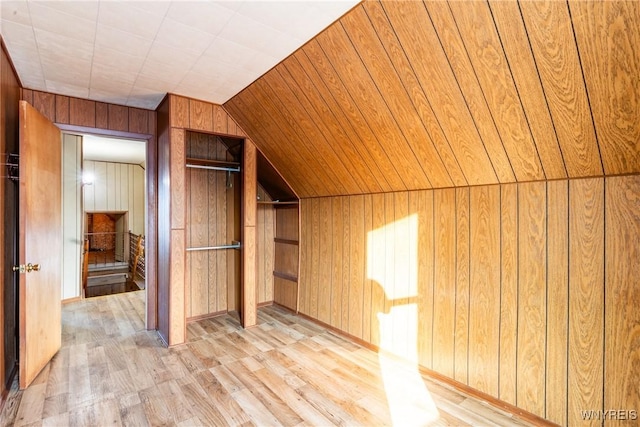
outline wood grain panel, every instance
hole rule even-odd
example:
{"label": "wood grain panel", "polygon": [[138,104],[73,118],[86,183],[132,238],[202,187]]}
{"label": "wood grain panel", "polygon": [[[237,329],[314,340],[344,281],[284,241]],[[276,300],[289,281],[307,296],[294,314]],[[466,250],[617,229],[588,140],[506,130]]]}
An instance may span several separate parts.
{"label": "wood grain panel", "polygon": [[[450,6],[467,49],[471,61],[489,106],[514,172],[518,181],[537,180],[545,178],[538,154],[537,148],[534,142],[508,64],[487,3],[473,2],[466,7],[460,8],[461,3],[451,2]],[[486,146],[488,141],[484,140]]]}
{"label": "wood grain panel", "polygon": [[363,287],[365,263],[364,243],[364,200],[363,196],[354,196],[349,199],[349,225],[350,243],[349,247],[350,259],[350,267],[349,290],[348,298],[349,302],[349,321],[347,331],[354,336],[362,339],[363,334],[362,330],[363,326],[363,309],[364,291]]}
{"label": "wood grain panel", "polygon": [[[298,246],[289,244],[275,242],[275,272],[285,275],[292,278],[298,278]],[[329,293],[326,297],[327,301],[330,297],[330,291],[324,291]],[[330,288],[330,283],[326,286]],[[323,292],[321,288],[320,292]]]}
{"label": "wood grain panel", "polygon": [[372,327],[377,327],[377,322],[373,322],[370,315],[372,306],[373,288],[375,285],[367,273],[368,263],[368,257],[367,234],[371,229],[373,221],[373,201],[371,195],[364,195],[364,214],[362,236],[361,240],[363,255],[363,280],[364,284],[363,295],[363,305],[362,314],[363,332],[362,339],[366,342],[371,342],[371,331]]}
{"label": "wood grain panel", "polygon": [[569,262],[568,258],[569,240],[568,223],[569,219],[568,202],[568,181],[547,181],[547,272],[547,328],[546,407],[546,418],[561,425],[567,425],[567,373],[568,329],[568,294],[569,290],[568,273]]}
{"label": "wood grain panel", "polygon": [[278,277],[274,277],[274,289],[276,293],[274,295],[274,301],[283,306],[295,311],[297,302],[297,283]]}
{"label": "wood grain panel", "polygon": [[[220,170],[215,172],[216,183],[217,203],[214,211],[210,205],[210,210],[213,214],[215,219],[215,226],[217,237],[217,241],[227,245],[233,243],[227,234],[227,222],[234,219],[229,219],[227,215],[227,205],[226,201],[228,194],[226,174]],[[231,251],[223,250],[216,253],[216,272],[215,279],[216,297],[217,305],[214,312],[226,311],[228,307],[227,302],[228,291],[226,286],[228,273],[227,266],[227,259]],[[227,148],[219,139],[211,136],[211,140],[216,142],[209,144],[209,156],[221,160],[228,160],[227,155],[228,155]],[[257,207],[254,203],[253,211],[257,218]],[[257,220],[256,218],[256,246],[258,237]],[[255,293],[257,299],[257,279],[256,277]],[[254,275],[257,270],[258,258],[256,258],[256,270],[254,270]],[[257,188],[254,191],[253,200],[256,200],[255,192]],[[210,185],[212,180],[210,171]],[[258,253],[256,250],[256,257]]]}
{"label": "wood grain panel", "polygon": [[470,195],[469,188],[456,188],[456,301],[455,324],[455,344],[454,379],[464,384],[468,384],[469,378],[468,374],[469,362],[469,326],[470,282]]}
{"label": "wood grain panel", "polygon": [[[69,98],[69,121],[71,125],[74,125],[88,127],[96,127],[96,120],[95,101],[93,101],[77,98]],[[119,130],[128,131],[128,126],[114,128],[114,130]],[[119,110],[126,111],[127,107],[120,107]]]}
{"label": "wood grain panel", "polygon": [[516,405],[517,381],[518,312],[518,275],[519,271],[518,254],[518,244],[519,240],[518,225],[519,208],[518,203],[519,187],[515,184],[501,185],[500,203],[501,217],[501,270],[500,311],[500,346],[499,399]]}
{"label": "wood grain panel", "polygon": [[[475,55],[476,46],[465,46],[464,38],[467,44],[472,43],[481,43],[480,36],[470,41],[465,31],[469,28],[464,25],[458,25],[454,16],[456,4],[450,4],[446,2],[424,2],[430,20],[435,29],[440,43],[456,79],[475,125],[500,182],[512,182],[516,179],[512,165],[505,149],[505,137],[497,126],[500,118],[495,116],[497,112],[490,109],[491,98],[487,96],[481,83],[481,76],[474,68],[473,60]],[[499,65],[499,52],[489,45],[484,49],[480,48],[480,55],[487,52],[496,54],[495,63]],[[490,27],[481,33],[489,33]]]}
{"label": "wood grain panel", "polygon": [[545,358],[547,309],[546,244],[547,239],[546,230],[546,182],[521,184],[518,188],[518,303],[518,314],[517,404],[525,410],[538,414],[545,414],[545,376],[546,362]]}
{"label": "wood grain panel", "polygon": [[126,107],[112,104],[108,104],[108,125],[109,129],[121,131],[128,131],[128,127],[129,125],[128,121],[129,119],[128,108]]}
{"label": "wood grain panel", "polygon": [[[186,223],[187,227],[186,231],[187,247],[192,248],[209,246],[209,215],[208,206],[209,198],[208,175],[207,171],[193,169],[186,172],[188,201],[186,207]],[[198,251],[194,252],[186,252],[188,277],[187,281],[189,298],[187,302],[188,308],[186,313],[188,317],[200,316],[209,313],[209,254],[205,251]],[[189,155],[197,155],[196,150],[192,148]]]}
{"label": "wood grain panel", "polygon": [[[605,337],[604,408],[637,408],[640,403],[640,342],[640,280],[637,273],[637,262],[640,257],[640,184],[640,175],[639,176],[606,178],[606,234],[605,260],[606,264],[605,286],[606,298]],[[628,421],[607,422],[607,425],[629,425]]]}
{"label": "wood grain panel", "polygon": [[584,81],[567,4],[550,0],[545,1],[519,3],[541,79],[555,127],[569,177],[593,176],[602,175],[603,171]]}
{"label": "wood grain panel", "polygon": [[434,216],[434,195],[432,191],[409,192],[409,213],[418,215],[417,246],[417,261],[418,317],[418,330],[417,334],[418,360],[421,365],[431,369],[433,365],[433,343],[434,275],[433,253],[435,252],[433,220]]}
{"label": "wood grain panel", "polygon": [[[320,200],[319,213],[319,248],[318,255],[319,259],[327,260],[327,262],[320,262],[318,270],[318,319],[324,323],[329,324],[331,317],[331,293],[332,289],[331,278],[332,266],[329,260],[331,259],[332,241],[334,236],[331,224],[332,203],[330,198],[325,198]],[[296,257],[291,259],[292,267],[297,268],[297,247],[293,246]]]}
{"label": "wood grain panel", "polygon": [[567,174],[557,138],[556,133],[539,76],[522,17],[517,2],[507,2],[496,0],[490,0],[489,3],[494,22],[498,31],[501,43],[526,116],[529,128],[534,139],[546,179],[555,179],[566,178]]}
{"label": "wood grain panel", "polygon": [[[332,153],[339,161],[338,167],[344,167],[348,173],[354,175],[351,179],[353,188],[358,188],[362,191],[371,192],[381,191],[377,181],[358,152],[354,149],[352,141],[327,105],[317,89],[315,84],[307,74],[298,61],[293,59],[285,64],[282,74],[284,79],[289,81],[293,91],[297,87],[303,88],[306,97],[301,101],[302,105],[307,102],[306,111],[311,120],[326,139],[327,145],[332,148]],[[315,142],[318,138],[313,138]]]}
{"label": "wood grain panel", "polygon": [[300,230],[301,230],[299,251],[300,249],[299,284],[299,293],[298,297],[299,303],[298,310],[304,314],[309,314],[308,303],[308,295],[312,286],[311,267],[312,259],[311,248],[312,236],[311,227],[312,209],[311,211],[312,204],[311,199],[300,199]]}
{"label": "wood grain panel", "polygon": [[605,174],[620,174],[640,171],[640,126],[636,118],[640,115],[640,87],[637,83],[637,77],[640,73],[640,57],[636,48],[640,43],[640,5],[634,2],[621,2],[607,3],[570,1],[569,6],[593,116],[599,140]]}
{"label": "wood grain panel", "polygon": [[[336,191],[340,194],[351,194],[360,192],[351,175],[347,176],[346,170],[342,162],[328,145],[326,140],[319,131],[306,112],[305,104],[307,100],[298,96],[290,90],[286,80],[277,70],[273,70],[260,79],[277,95],[273,103],[276,109],[273,114],[277,114],[284,118],[288,127],[292,130],[292,140],[298,145],[306,147],[313,165],[311,168],[315,173],[324,175],[323,179],[330,180],[324,185],[333,188],[332,192]],[[299,105],[299,110],[294,109],[291,105]]]}
{"label": "wood grain panel", "polygon": [[[333,123],[333,120],[324,120],[318,117],[313,103],[309,99],[313,90],[306,79],[301,83],[295,84],[295,78],[286,67],[275,70],[266,77],[275,77],[271,82],[273,87],[281,96],[286,105],[290,108],[291,101],[296,101],[300,108],[296,119],[304,133],[304,138],[312,142],[314,148],[321,157],[318,161],[322,164],[330,165],[330,171],[341,183],[347,194],[360,194],[367,186],[359,186],[364,180],[358,176],[362,166],[352,155],[347,154],[345,148],[349,144],[338,135],[333,135],[325,123]],[[294,89],[301,86],[304,90],[299,92]]]}
{"label": "wood grain panel", "polygon": [[56,123],[63,124],[70,124],[70,98],[66,96],[57,95],[56,98]]}
{"label": "wood grain panel", "polygon": [[211,131],[213,130],[213,106],[211,103],[190,99],[188,100],[189,106],[189,127],[194,130]]}
{"label": "wood grain panel", "polygon": [[[421,85],[429,96],[431,104],[437,106],[436,115],[469,184],[481,184],[496,183],[497,179],[493,166],[481,141],[456,81],[423,4],[416,2],[386,2],[383,6],[410,61]],[[420,59],[425,51],[430,51],[430,58],[428,62]]]}
{"label": "wood grain panel", "polygon": [[229,122],[234,122],[228,115],[222,106],[218,105],[213,105],[213,113],[212,111],[213,119],[213,131],[218,133],[234,135],[238,134],[237,128],[229,129]]}
{"label": "wood grain panel", "polygon": [[137,108],[133,108],[129,107],[129,117],[128,121],[129,127],[129,131],[132,132],[144,134],[147,133],[151,133],[149,130],[149,115],[147,110]]}
{"label": "wood grain panel", "polygon": [[330,254],[331,270],[330,282],[331,286],[330,325],[342,330],[346,329],[342,324],[342,303],[344,298],[343,293],[343,283],[342,279],[343,265],[343,219],[342,215],[343,211],[342,205],[345,199],[344,197],[333,197],[330,199],[331,207],[331,228],[333,233],[332,240],[332,246]]}
{"label": "wood grain panel", "polygon": [[365,224],[366,238],[366,277],[371,283],[371,308],[370,314],[371,336],[371,343],[380,347],[380,333],[379,316],[385,312],[385,294],[382,281],[385,275],[385,263],[383,262],[385,253],[385,245],[382,244],[381,234],[385,223],[385,196],[382,194],[372,194],[372,221],[370,229],[367,230]]}
{"label": "wood grain panel", "polygon": [[568,374],[568,424],[599,425],[600,421],[594,419],[586,423],[580,418],[581,410],[604,410],[602,385],[604,378],[603,360],[604,330],[604,186],[603,179],[583,179],[570,181],[569,186],[569,347]]}
{"label": "wood grain panel", "polygon": [[[410,360],[417,360],[416,331],[417,313],[411,312],[413,308],[417,308],[413,302],[418,293],[417,283],[410,283],[411,273],[410,248],[416,244],[414,235],[411,231],[407,192],[397,192],[394,198],[393,214],[395,219],[392,234],[386,243],[393,251],[394,275],[388,275],[385,287],[391,300],[392,341],[391,339],[393,353]],[[433,263],[433,256],[426,252],[425,257]],[[415,347],[414,351],[410,352],[410,340],[411,346]]]}
{"label": "wood grain panel", "polygon": [[311,100],[317,105],[316,109],[333,131],[343,143],[341,148],[346,158],[352,158],[352,163],[360,168],[359,173],[364,180],[360,185],[365,185],[369,192],[388,191],[390,188],[378,165],[370,151],[376,150],[376,146],[369,148],[355,131],[353,125],[342,110],[332,94],[305,52],[301,49],[293,54],[292,59],[285,64],[293,75],[304,74],[309,83],[315,90],[310,93]]}
{"label": "wood grain panel", "polygon": [[[409,147],[396,122],[389,113],[388,108],[378,88],[362,62],[347,34],[342,26],[336,25],[315,37],[332,64],[338,76],[342,80],[351,96],[355,99],[363,113],[364,118],[377,136],[380,143],[388,157],[392,167],[398,171],[411,170],[413,174],[399,174],[404,186],[395,190],[408,189],[431,188],[431,184],[426,176],[422,167]],[[342,59],[346,55],[354,59],[346,64]]]}
{"label": "wood grain panel", "polygon": [[351,243],[351,235],[353,232],[351,228],[350,214],[350,203],[349,199],[345,199],[342,204],[343,231],[342,238],[343,257],[342,268],[342,289],[341,312],[341,321],[343,326],[343,330],[348,330],[350,323],[350,315],[349,311],[350,307],[350,291],[351,269],[351,251],[350,247]]}
{"label": "wood grain panel", "polygon": [[170,155],[171,157],[170,168],[171,190],[170,188],[171,210],[171,229],[183,229],[185,226],[185,208],[186,204],[185,195],[185,164],[186,160],[185,151],[185,131],[178,129],[172,129],[170,132]]}
{"label": "wood grain panel", "polygon": [[55,120],[55,112],[56,106],[55,99],[55,95],[51,93],[37,91],[33,91],[33,102],[31,103],[33,107],[46,117],[52,122],[56,121]]}
{"label": "wood grain panel", "polygon": [[170,104],[169,119],[169,127],[188,128],[190,122],[189,115],[190,111],[189,106],[189,99],[185,97],[174,95],[169,95]]}
{"label": "wood grain panel", "polygon": [[500,282],[500,263],[495,261],[500,259],[500,186],[485,186],[470,188],[470,234],[471,238],[470,255],[469,330],[469,386],[494,396],[498,394],[499,362]]}
{"label": "wood grain panel", "polygon": [[307,298],[307,308],[310,316],[317,318],[318,312],[318,299],[319,287],[323,285],[319,281],[319,270],[320,266],[319,249],[319,239],[320,226],[319,209],[322,199],[316,199],[311,199],[311,215],[310,222],[311,226],[310,233],[310,258],[309,260],[311,265],[310,270],[310,280]]}
{"label": "wood grain panel", "polygon": [[455,189],[434,190],[434,216],[433,220],[435,241],[434,246],[434,263],[433,332],[433,370],[452,378],[454,374],[454,352],[456,293],[456,218]]}
{"label": "wood grain panel", "polygon": [[170,256],[169,258],[170,266],[170,281],[168,305],[169,313],[168,319],[169,323],[168,338],[168,345],[172,345],[184,343],[186,338],[186,328],[185,320],[186,316],[185,309],[185,295],[184,291],[185,269],[185,230],[176,230],[171,230]]}
{"label": "wood grain panel", "polygon": [[109,125],[108,112],[108,104],[100,102],[95,102],[96,125],[97,128],[107,129]]}
{"label": "wood grain panel", "polygon": [[[246,92],[246,97],[241,98],[235,97],[232,102],[228,102],[225,108],[229,110],[235,117],[250,121],[255,124],[252,128],[252,134],[255,139],[259,141],[263,141],[267,140],[269,135],[281,135],[280,131],[272,121],[267,119],[262,116],[262,110],[257,108],[252,108],[250,104],[244,101],[249,97],[249,87]],[[311,196],[317,194],[307,188],[299,175],[295,175],[291,173],[292,166],[298,165],[296,156],[290,152],[289,161],[284,161],[278,151],[279,147],[267,145],[263,142],[260,149],[263,154],[273,163],[277,163],[281,174],[286,177],[289,183],[297,188],[297,194],[301,196]]]}
{"label": "wood grain panel", "polygon": [[[407,148],[398,147],[397,151],[412,153],[415,157],[433,187],[447,187],[452,185],[451,179],[427,131],[419,118],[410,98],[382,44],[377,36],[380,32],[381,27],[374,28],[371,23],[363,7],[358,7],[341,19],[341,23],[368,71],[379,89],[388,108],[407,144]],[[388,25],[387,28],[387,37],[391,37]],[[423,168],[427,163],[429,168]]]}
{"label": "wood grain panel", "polygon": [[420,85],[410,63],[395,34],[393,28],[388,20],[380,2],[364,2],[363,6],[383,45],[403,85],[409,94],[415,109],[435,146],[451,180],[455,186],[468,184],[446,138],[423,89]]}
{"label": "wood grain panel", "polygon": [[342,111],[346,119],[355,132],[356,141],[361,141],[359,152],[367,153],[371,156],[375,169],[379,169],[378,182],[385,191],[404,188],[400,176],[394,167],[390,164],[389,159],[377,137],[368,125],[354,100],[348,92],[343,82],[335,76],[334,68],[321,47],[316,41],[312,40],[301,49],[302,53],[295,55],[310,76],[317,74],[326,87],[327,99],[329,94],[339,108],[331,108],[338,112]]}

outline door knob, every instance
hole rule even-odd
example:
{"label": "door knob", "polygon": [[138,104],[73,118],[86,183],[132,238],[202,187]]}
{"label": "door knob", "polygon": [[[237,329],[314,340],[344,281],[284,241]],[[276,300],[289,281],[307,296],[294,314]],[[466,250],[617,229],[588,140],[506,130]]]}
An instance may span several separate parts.
{"label": "door knob", "polygon": [[35,264],[29,263],[26,265],[23,264],[15,266],[12,267],[12,271],[17,272],[20,274],[28,273],[32,271],[40,271],[40,264]]}
{"label": "door knob", "polygon": [[27,274],[28,273],[32,271],[40,271],[40,266],[41,265],[37,264],[28,263],[26,267]]}

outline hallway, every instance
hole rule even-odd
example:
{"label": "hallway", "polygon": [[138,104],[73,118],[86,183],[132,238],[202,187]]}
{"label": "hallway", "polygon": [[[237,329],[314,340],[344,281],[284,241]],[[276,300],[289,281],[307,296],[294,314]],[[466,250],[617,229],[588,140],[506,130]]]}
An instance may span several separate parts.
{"label": "hallway", "polygon": [[[418,387],[433,401],[402,401],[403,412],[430,416],[433,420],[429,425],[528,425],[430,380],[410,381],[412,369],[388,359],[384,362],[385,376],[380,371],[382,365],[378,354],[354,344],[306,320],[275,306],[259,310],[259,326],[248,330],[241,329],[236,318],[230,315],[188,324],[188,344],[168,349],[163,347],[155,332],[144,330],[144,290],[83,300],[63,306],[63,347],[26,392],[18,392],[15,383],[0,417],[0,426],[174,425],[180,426],[215,425],[389,425],[395,408],[390,408],[383,380],[390,375],[406,387]],[[420,390],[402,390],[412,396],[422,395]]]}

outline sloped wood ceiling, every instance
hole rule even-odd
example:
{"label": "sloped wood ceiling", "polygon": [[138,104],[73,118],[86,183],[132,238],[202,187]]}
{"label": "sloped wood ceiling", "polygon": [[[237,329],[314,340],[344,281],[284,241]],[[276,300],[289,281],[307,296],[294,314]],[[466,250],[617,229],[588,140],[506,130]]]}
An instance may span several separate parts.
{"label": "sloped wood ceiling", "polygon": [[453,1],[365,1],[224,105],[301,197],[354,194],[635,173],[640,171],[640,2],[614,1]]}

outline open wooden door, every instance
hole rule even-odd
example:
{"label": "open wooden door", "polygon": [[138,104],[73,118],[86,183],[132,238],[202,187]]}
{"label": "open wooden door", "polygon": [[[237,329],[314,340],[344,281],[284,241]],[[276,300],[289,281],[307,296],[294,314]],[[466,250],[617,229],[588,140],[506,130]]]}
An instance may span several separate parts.
{"label": "open wooden door", "polygon": [[13,268],[20,273],[19,288],[19,381],[21,390],[28,387],[59,349],[61,345],[62,226],[61,161],[61,131],[25,101],[20,101],[19,110],[20,114],[19,209],[19,265]]}

